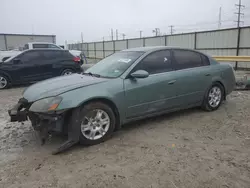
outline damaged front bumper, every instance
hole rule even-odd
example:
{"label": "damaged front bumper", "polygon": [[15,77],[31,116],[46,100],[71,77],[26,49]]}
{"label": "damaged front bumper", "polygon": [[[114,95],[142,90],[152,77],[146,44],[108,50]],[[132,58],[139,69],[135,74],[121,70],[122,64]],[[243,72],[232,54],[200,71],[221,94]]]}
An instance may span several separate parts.
{"label": "damaged front bumper", "polygon": [[78,134],[76,130],[78,126],[74,125],[69,126],[70,124],[71,114],[69,114],[69,111],[63,111],[48,113],[38,113],[29,111],[29,109],[31,105],[27,100],[22,98],[18,102],[12,109],[8,110],[11,122],[23,122],[29,120],[31,121],[32,126],[37,133],[39,137],[39,139],[42,145],[45,144],[45,143],[49,136],[50,135],[54,133],[67,134],[69,139],[65,142],[58,148],[52,153],[55,154],[59,153],[67,149],[76,143],[78,143],[79,139],[77,138]]}

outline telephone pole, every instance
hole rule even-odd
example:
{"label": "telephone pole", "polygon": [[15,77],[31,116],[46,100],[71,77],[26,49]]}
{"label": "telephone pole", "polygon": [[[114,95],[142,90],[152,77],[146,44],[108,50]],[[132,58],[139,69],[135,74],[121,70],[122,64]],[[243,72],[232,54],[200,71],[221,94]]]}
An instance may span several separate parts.
{"label": "telephone pole", "polygon": [[174,29],[174,26],[172,25],[168,26],[170,27],[170,34],[172,35],[174,31],[173,27]]}
{"label": "telephone pole", "polygon": [[123,40],[125,40],[125,36],[126,36],[123,32],[122,37],[123,35]]}
{"label": "telephone pole", "polygon": [[116,28],[116,40],[118,40],[118,30]]}
{"label": "telephone pole", "polygon": [[157,36],[160,34],[160,29],[159,28],[155,28],[152,32],[156,34],[154,35]]}
{"label": "telephone pole", "polygon": [[239,11],[234,14],[236,14],[238,18],[237,21],[234,22],[237,22],[237,28],[239,28],[241,23],[244,21],[241,21],[241,16],[245,14],[242,13],[242,8],[246,7],[243,5],[242,4],[241,0],[239,0],[239,4],[234,5],[236,6],[238,10]]}
{"label": "telephone pole", "polygon": [[221,15],[222,7],[220,7],[219,10],[219,14],[218,25],[218,29],[222,28],[221,27]]}
{"label": "telephone pole", "polygon": [[81,32],[81,43],[82,41],[81,47],[81,51],[83,51],[83,32]]}
{"label": "telephone pole", "polygon": [[113,41],[114,36],[113,33],[113,29],[111,29],[111,40]]}
{"label": "telephone pole", "polygon": [[140,29],[139,33],[140,31],[140,38],[142,38],[142,31]]}

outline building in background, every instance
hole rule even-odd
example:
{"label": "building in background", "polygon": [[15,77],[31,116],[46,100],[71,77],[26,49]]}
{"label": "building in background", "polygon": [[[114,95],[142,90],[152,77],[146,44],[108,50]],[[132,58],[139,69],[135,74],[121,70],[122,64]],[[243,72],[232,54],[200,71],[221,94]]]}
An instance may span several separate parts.
{"label": "building in background", "polygon": [[42,35],[24,34],[8,34],[0,33],[0,50],[8,50],[19,49],[23,47],[26,43],[33,42],[43,42],[56,43],[56,36],[54,35]]}

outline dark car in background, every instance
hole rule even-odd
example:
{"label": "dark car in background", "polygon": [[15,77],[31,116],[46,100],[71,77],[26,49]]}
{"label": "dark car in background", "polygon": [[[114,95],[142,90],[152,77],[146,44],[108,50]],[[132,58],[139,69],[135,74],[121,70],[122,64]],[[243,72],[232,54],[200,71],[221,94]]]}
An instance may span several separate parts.
{"label": "dark car in background", "polygon": [[68,75],[74,73],[81,73],[82,71],[81,65],[80,58],[73,56],[68,50],[54,49],[34,49],[30,50],[27,50],[0,63],[0,89],[6,88],[12,85],[21,84],[31,83],[62,75]]}

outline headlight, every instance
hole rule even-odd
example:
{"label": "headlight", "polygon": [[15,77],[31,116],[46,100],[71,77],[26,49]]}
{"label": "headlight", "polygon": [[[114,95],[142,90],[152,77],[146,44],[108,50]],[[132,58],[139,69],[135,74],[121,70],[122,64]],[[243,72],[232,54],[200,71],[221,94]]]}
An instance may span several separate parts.
{"label": "headlight", "polygon": [[58,97],[51,97],[42,99],[37,101],[32,104],[29,110],[33,112],[47,112],[51,111],[56,110],[56,109],[59,105],[62,100],[62,97],[56,96]]}

